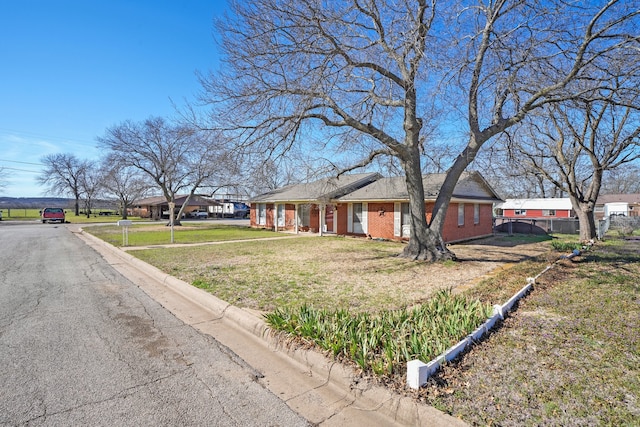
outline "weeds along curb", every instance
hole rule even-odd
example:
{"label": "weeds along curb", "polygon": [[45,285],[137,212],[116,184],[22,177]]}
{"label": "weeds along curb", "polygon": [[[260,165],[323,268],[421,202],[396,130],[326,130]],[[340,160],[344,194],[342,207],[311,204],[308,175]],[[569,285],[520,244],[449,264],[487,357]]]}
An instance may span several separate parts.
{"label": "weeds along curb", "polygon": [[[527,284],[502,305],[498,304],[494,305],[493,315],[466,337],[448,349],[442,354],[429,362],[425,363],[417,359],[407,362],[407,386],[412,389],[417,389],[426,384],[427,380],[445,363],[453,360],[475,342],[478,341],[493,328],[498,320],[503,320],[506,314],[511,311],[516,302],[529,293],[532,289],[537,279],[552,268],[560,261],[564,259],[571,259],[582,254],[583,251],[576,249],[571,254],[562,256],[534,277],[527,278]],[[584,249],[591,247],[594,242],[590,242]]]}

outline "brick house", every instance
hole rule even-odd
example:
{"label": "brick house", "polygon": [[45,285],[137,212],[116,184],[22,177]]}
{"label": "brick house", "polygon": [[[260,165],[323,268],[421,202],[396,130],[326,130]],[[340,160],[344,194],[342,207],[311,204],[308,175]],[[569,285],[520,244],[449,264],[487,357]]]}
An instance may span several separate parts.
{"label": "brick house", "polygon": [[[136,201],[131,210],[131,215],[158,220],[162,218],[168,218],[169,206],[165,196],[155,196]],[[219,203],[195,194],[190,199],[188,204],[183,213],[187,215],[191,212],[200,210],[210,212],[210,207],[219,205]],[[188,195],[178,195],[175,199],[176,214],[184,203]]]}
{"label": "brick house", "polygon": [[[342,235],[365,236],[395,240],[408,239],[410,234],[409,217],[409,199],[404,177],[383,178],[377,174],[358,174],[326,179],[306,184],[293,185],[258,196],[251,201],[251,226],[296,232],[305,231]],[[501,200],[477,171],[463,174],[455,188],[445,220],[443,235],[445,241],[452,242],[492,235],[493,229],[492,213],[493,203]],[[431,219],[435,199],[446,174],[431,174],[423,176],[427,222]]]}

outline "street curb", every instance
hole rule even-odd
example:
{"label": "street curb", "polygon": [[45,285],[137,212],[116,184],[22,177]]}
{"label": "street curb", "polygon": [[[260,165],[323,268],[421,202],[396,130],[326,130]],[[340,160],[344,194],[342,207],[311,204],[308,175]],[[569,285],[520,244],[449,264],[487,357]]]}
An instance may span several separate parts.
{"label": "street curb", "polygon": [[251,313],[226,302],[209,293],[172,276],[120,249],[94,236],[80,228],[79,235],[105,248],[140,271],[154,278],[164,285],[179,293],[186,298],[212,312],[216,319],[230,321],[263,341],[268,348],[282,352],[295,361],[307,367],[315,376],[335,385],[358,400],[359,405],[351,405],[351,409],[369,412],[376,411],[398,423],[406,425],[459,426],[468,426],[465,422],[424,404],[417,404],[413,398],[400,395],[380,386],[354,381],[358,376],[355,370],[338,362],[331,360],[318,351],[300,348],[282,341],[277,335],[272,334],[270,329],[262,319]]}

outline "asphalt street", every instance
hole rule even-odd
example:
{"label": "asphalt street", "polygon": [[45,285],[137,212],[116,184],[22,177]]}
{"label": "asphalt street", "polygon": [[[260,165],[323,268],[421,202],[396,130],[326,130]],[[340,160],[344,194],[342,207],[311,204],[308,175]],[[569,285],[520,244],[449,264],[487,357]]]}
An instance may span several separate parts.
{"label": "asphalt street", "polygon": [[213,338],[182,322],[106,263],[102,257],[61,225],[33,223],[11,223],[2,221],[0,227],[0,425],[131,425],[288,426],[308,425],[306,421],[261,384],[260,374]]}

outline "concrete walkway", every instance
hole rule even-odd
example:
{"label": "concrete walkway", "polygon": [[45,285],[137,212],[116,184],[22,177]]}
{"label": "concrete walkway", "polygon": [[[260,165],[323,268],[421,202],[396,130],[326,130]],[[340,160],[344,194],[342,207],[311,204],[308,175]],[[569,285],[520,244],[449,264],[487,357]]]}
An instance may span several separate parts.
{"label": "concrete walkway", "polygon": [[[335,362],[313,350],[289,349],[272,336],[262,318],[256,313],[236,307],[182,281],[87,233],[83,233],[81,227],[69,225],[69,229],[102,255],[111,265],[185,323],[214,338],[244,360],[263,375],[260,382],[313,425],[330,427],[335,426],[466,426],[464,422],[423,404],[418,404],[411,398],[401,396],[385,388],[369,384],[365,381],[354,381],[358,375],[350,368]],[[283,236],[276,239],[294,238],[297,236]]]}
{"label": "concrete walkway", "polygon": [[275,237],[260,238],[254,239],[230,240],[209,242],[191,243],[185,243],[163,244],[156,245],[136,246],[130,246],[120,247],[120,250],[127,251],[131,251],[145,249],[170,248],[181,247],[203,246],[227,244],[239,243],[243,242],[262,241],[290,239],[294,238],[314,236],[314,234],[294,235],[286,235]]}

